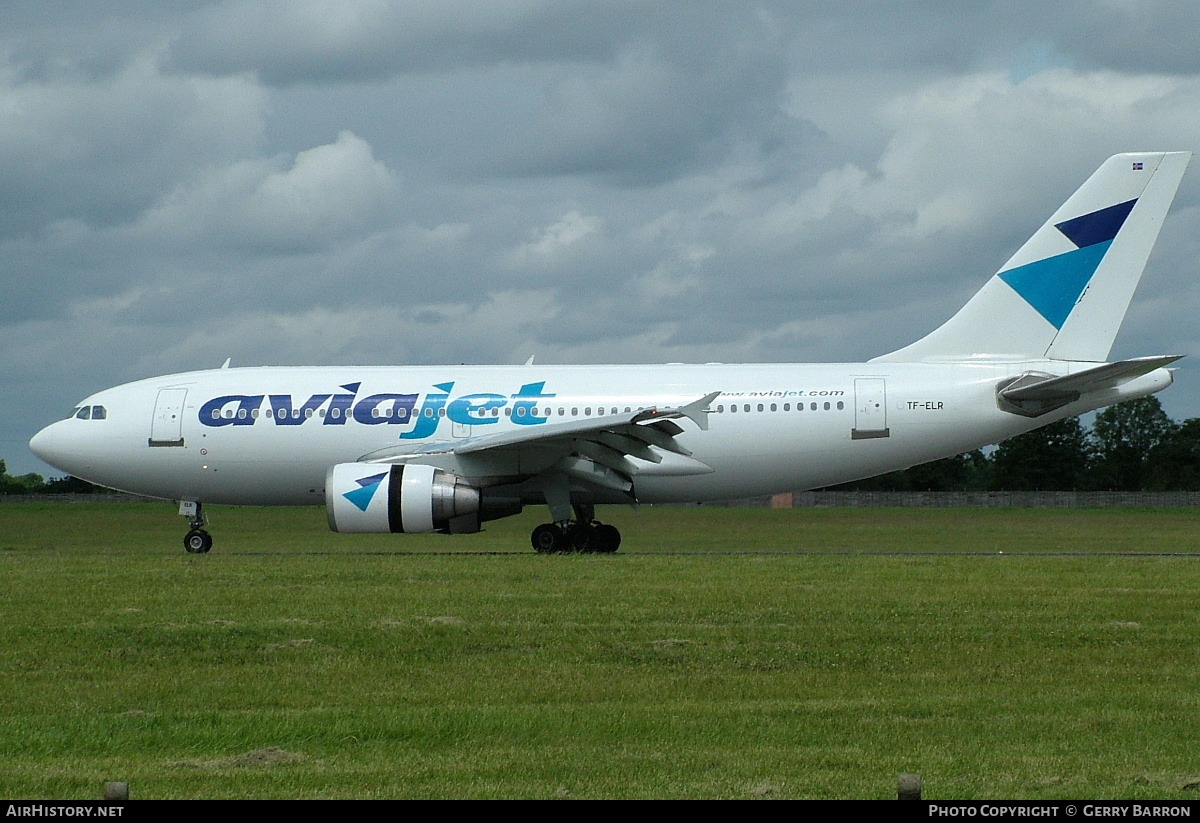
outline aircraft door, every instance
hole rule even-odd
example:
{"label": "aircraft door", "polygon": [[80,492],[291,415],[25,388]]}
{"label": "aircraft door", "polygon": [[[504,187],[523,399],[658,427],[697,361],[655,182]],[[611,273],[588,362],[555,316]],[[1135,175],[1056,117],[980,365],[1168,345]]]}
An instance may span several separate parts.
{"label": "aircraft door", "polygon": [[886,386],[884,378],[855,378],[855,423],[852,432],[852,439],[868,439],[890,437],[890,431],[887,424]]}
{"label": "aircraft door", "polygon": [[161,389],[157,396],[152,420],[149,447],[172,447],[184,445],[182,427],[186,389]]}

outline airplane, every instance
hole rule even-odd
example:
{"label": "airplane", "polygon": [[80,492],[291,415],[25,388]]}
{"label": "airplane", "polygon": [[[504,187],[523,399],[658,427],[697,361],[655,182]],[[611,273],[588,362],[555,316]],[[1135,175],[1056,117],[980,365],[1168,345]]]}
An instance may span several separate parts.
{"label": "airplane", "polygon": [[188,553],[207,553],[213,545],[203,504],[325,505],[335,532],[467,534],[533,504],[547,504],[551,519],[533,530],[530,543],[537,552],[616,552],[621,532],[595,519],[597,505],[704,502],[823,487],[901,469],[993,444],[1058,420],[1160,391],[1172,383],[1171,355],[1107,362],[1109,352],[1192,153],[1119,153],[1106,161],[951,319],[912,344],[862,363],[760,364],[539,365],[499,366],[224,367],[142,380],[95,393],[31,438],[31,451],[57,468],[103,487],[176,501],[190,525],[183,542]]}

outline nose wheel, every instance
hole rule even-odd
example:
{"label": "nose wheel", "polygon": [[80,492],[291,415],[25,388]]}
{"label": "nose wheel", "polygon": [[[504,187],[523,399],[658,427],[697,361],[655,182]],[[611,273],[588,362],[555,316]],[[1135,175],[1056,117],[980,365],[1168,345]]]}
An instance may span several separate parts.
{"label": "nose wheel", "polygon": [[213,543],[213,538],[208,532],[202,529],[192,529],[185,535],[184,542],[184,547],[188,553],[197,554],[206,554],[211,550]]}
{"label": "nose wheel", "polygon": [[190,529],[185,536],[183,542],[185,550],[191,554],[206,554],[211,550],[213,543],[213,537],[203,528],[207,521],[202,509],[202,504],[198,501],[181,501],[179,510],[180,514],[188,517]]}

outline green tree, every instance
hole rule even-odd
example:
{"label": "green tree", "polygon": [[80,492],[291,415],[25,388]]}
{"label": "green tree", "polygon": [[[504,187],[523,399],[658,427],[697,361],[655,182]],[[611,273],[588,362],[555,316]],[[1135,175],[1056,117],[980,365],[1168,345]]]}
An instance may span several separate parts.
{"label": "green tree", "polygon": [[104,491],[102,487],[96,486],[84,480],[71,476],[64,476],[59,478],[52,478],[46,481],[43,492],[47,494],[86,494]]}
{"label": "green tree", "polygon": [[44,478],[40,475],[33,473],[15,477],[8,475],[5,461],[0,460],[0,494],[8,495],[37,493],[43,491],[45,485]]}
{"label": "green tree", "polygon": [[990,464],[986,456],[979,449],[955,456],[912,467],[900,473],[904,476],[908,491],[961,491],[986,489],[990,472]]}
{"label": "green tree", "polygon": [[1167,415],[1156,397],[1149,396],[1108,407],[1097,414],[1090,437],[1095,455],[1088,482],[1092,488],[1104,490],[1134,491],[1143,489],[1148,472],[1148,457],[1156,447],[1170,439],[1179,427]]}
{"label": "green tree", "polygon": [[1200,417],[1183,420],[1172,432],[1162,439],[1149,451],[1145,462],[1142,487],[1148,491],[1200,490]]}
{"label": "green tree", "polygon": [[987,488],[987,477],[990,467],[987,457],[979,449],[963,454],[930,462],[880,476],[833,486],[829,490],[844,491],[947,491],[982,490]]}
{"label": "green tree", "polygon": [[1080,488],[1089,466],[1090,451],[1087,434],[1076,416],[1052,423],[1001,443],[992,456],[990,488],[997,490],[1033,490],[1038,491],[1061,490],[1075,490]]}

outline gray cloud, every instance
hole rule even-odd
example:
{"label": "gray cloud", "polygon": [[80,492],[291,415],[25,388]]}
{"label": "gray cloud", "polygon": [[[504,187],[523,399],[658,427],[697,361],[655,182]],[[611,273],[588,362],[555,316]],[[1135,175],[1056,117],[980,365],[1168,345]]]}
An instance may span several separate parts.
{"label": "gray cloud", "polygon": [[399,73],[448,70],[502,62],[581,61],[610,58],[615,45],[647,27],[658,29],[666,16],[651,4],[621,1],[602,4],[540,0],[464,0],[456,3],[433,0],[389,4],[372,0],[233,0],[206,6],[188,15],[169,45],[168,65],[182,72],[200,71],[215,74],[253,72],[271,85],[373,81]]}
{"label": "gray cloud", "polygon": [[[10,3],[0,9],[0,182],[7,200],[0,214],[0,406],[6,410],[2,457],[15,469],[40,470],[22,444],[34,430],[90,392],[118,382],[234,360],[234,364],[520,362],[533,353],[546,362],[840,360],[870,357],[912,341],[951,314],[1106,156],[1122,150],[1190,148],[1200,143],[1200,77],[1191,45],[1195,14],[1190,3],[914,3],[884,8],[836,1],[801,10],[794,3],[301,2],[129,3],[109,4]],[[1192,328],[1200,186],[1195,169],[1186,182],[1114,354],[1200,353]],[[1200,384],[1189,386],[1186,360],[1178,385],[1162,397],[1175,416],[1200,416]]]}

